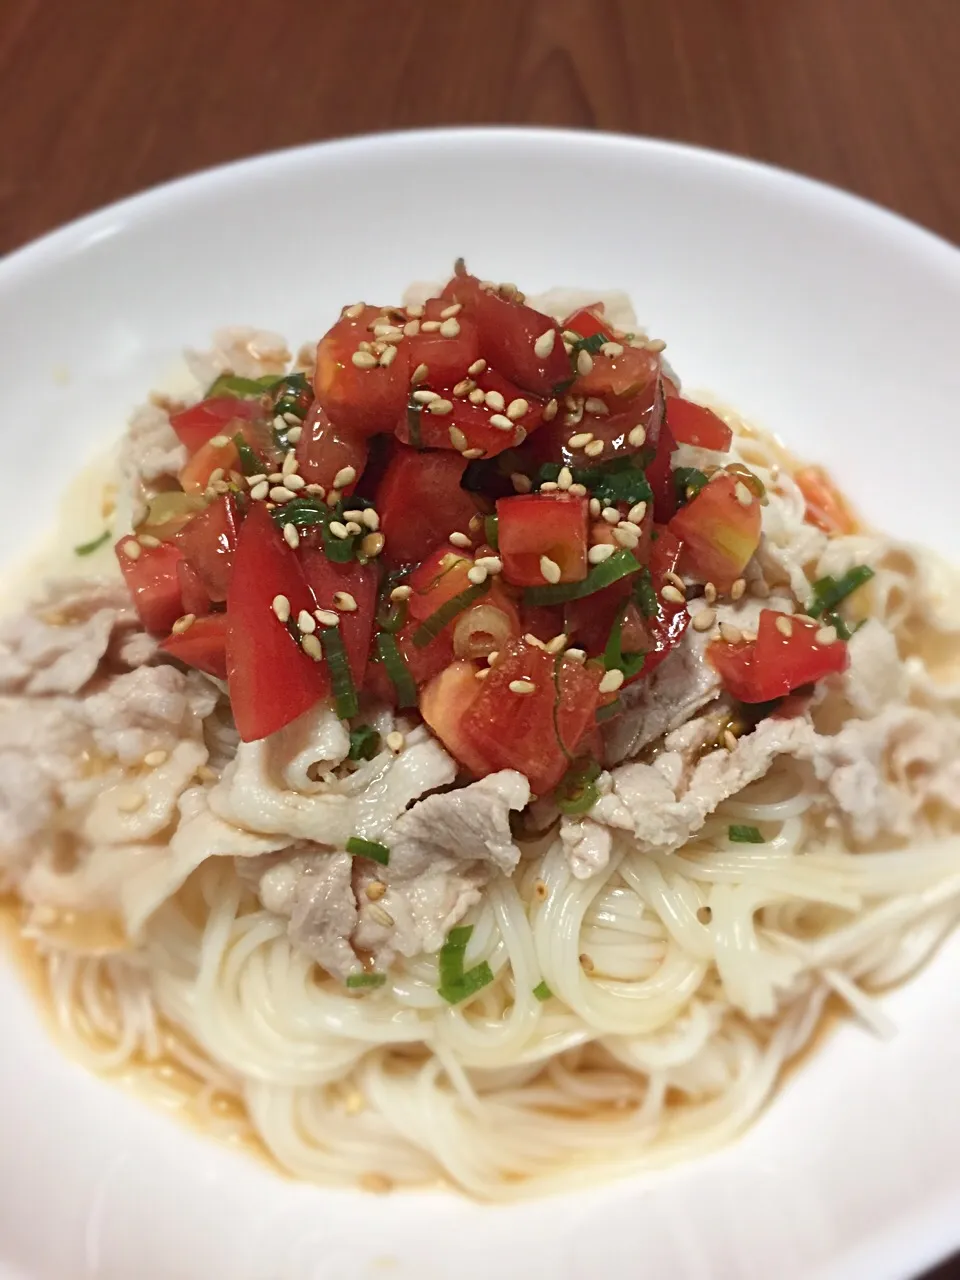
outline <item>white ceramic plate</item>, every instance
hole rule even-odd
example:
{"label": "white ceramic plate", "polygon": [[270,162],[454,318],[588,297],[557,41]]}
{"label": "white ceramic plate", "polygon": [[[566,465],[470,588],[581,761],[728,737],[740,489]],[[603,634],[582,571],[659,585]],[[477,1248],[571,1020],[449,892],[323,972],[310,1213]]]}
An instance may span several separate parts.
{"label": "white ceramic plate", "polygon": [[[493,130],[379,136],[277,154],[192,177],[97,213],[0,262],[2,449],[8,475],[35,476],[40,461],[49,487],[8,486],[0,517],[5,557],[11,559],[54,510],[54,496],[99,444],[117,433],[130,406],[167,374],[183,344],[202,344],[215,325],[245,321],[280,330],[295,341],[320,335],[347,298],[395,298],[410,278],[440,278],[459,253],[482,275],[516,280],[531,291],[559,283],[629,288],[642,322],[669,341],[669,355],[688,385],[709,389],[835,472],[870,519],[960,556],[960,530],[943,476],[960,465],[956,417],[960,396],[960,253],[914,226],[833,189],[736,159],[662,143],[590,134]],[[379,1199],[291,1184],[67,1062],[45,1036],[31,998],[10,966],[0,966],[0,1274],[7,1277],[131,1280],[435,1280],[546,1275],[558,1280],[607,1277],[901,1280],[960,1244],[960,943],[956,939],[921,977],[886,1002],[901,1034],[886,1045],[846,1026],[790,1081],[746,1138],[716,1156],[656,1177],[515,1208],[489,1209],[440,1193]]]}

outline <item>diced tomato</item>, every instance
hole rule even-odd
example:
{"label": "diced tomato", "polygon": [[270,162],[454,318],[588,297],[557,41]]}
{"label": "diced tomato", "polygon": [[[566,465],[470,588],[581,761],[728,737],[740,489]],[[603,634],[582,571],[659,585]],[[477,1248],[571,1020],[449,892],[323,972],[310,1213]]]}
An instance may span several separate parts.
{"label": "diced tomato", "polygon": [[743,482],[733,475],[720,472],[695,497],[672,518],[669,529],[684,542],[684,564],[705,582],[712,582],[720,591],[727,591],[742,573],[759,544],[761,529],[761,511],[759,501]]}
{"label": "diced tomato", "polygon": [[476,312],[478,297],[481,291],[479,278],[467,271],[464,263],[461,258],[455,265],[454,274],[442,290],[440,297],[444,303],[460,302],[463,306],[465,312],[472,315]]}
{"label": "diced tomato", "polygon": [[[594,657],[602,653],[618,617],[632,597],[637,575],[632,575],[610,585],[602,590],[582,599],[570,602],[564,606],[564,623],[560,629],[571,636],[571,643]],[[634,652],[641,648],[648,649],[648,644],[639,645],[635,651],[624,640],[623,647],[624,652]]]}
{"label": "diced tomato", "polygon": [[563,493],[521,495],[497,500],[499,551],[506,581],[517,586],[543,586],[545,581],[540,559],[547,557],[560,567],[560,582],[577,582],[585,578],[588,570],[588,500]]}
{"label": "diced tomato", "polygon": [[354,683],[358,689],[362,686],[369,653],[377,599],[377,573],[374,565],[362,565],[355,561],[340,563],[331,562],[319,548],[303,546],[301,550],[301,560],[307,581],[318,607],[333,610],[335,593],[342,592],[351,595],[356,603],[356,610],[339,610],[339,627]]}
{"label": "diced tomato", "polygon": [[830,536],[847,535],[857,532],[858,524],[846,500],[825,471],[819,467],[812,466],[801,469],[793,476],[806,501],[806,520],[816,525]]}
{"label": "diced tomato", "polygon": [[211,440],[201,446],[198,450],[188,461],[178,477],[182,487],[186,493],[203,493],[209,484],[211,476],[216,469],[226,474],[239,469],[239,453],[232,439],[223,444],[214,444]]}
{"label": "diced tomato", "polygon": [[[358,477],[362,475],[366,465],[369,445],[367,439],[353,432],[348,432],[332,422],[324,409],[316,401],[307,413],[296,449],[296,456],[299,462],[299,472],[307,483],[322,485],[325,490],[332,487],[335,477],[344,467],[353,466]],[[345,494],[352,492],[355,485],[349,485],[341,491]]]}
{"label": "diced tomato", "polygon": [[[513,768],[528,776],[533,792],[541,796],[558,783],[585,734],[593,729],[601,670],[554,657],[543,650],[521,642],[508,645],[481,685],[480,693],[461,717],[460,724],[464,738],[492,770]],[[518,693],[509,686],[520,679],[534,684],[534,692]]]}
{"label": "diced tomato", "polygon": [[582,338],[589,338],[601,333],[607,340],[613,340],[614,330],[605,319],[603,303],[597,302],[572,313],[562,322],[561,329],[578,334]]}
{"label": "diced tomato", "polygon": [[309,657],[274,613],[272,602],[278,594],[287,598],[294,621],[302,610],[312,611],[316,606],[297,555],[287,546],[263,503],[253,503],[239,531],[227,603],[227,668],[230,700],[236,725],[243,741],[257,740],[271,734],[303,714],[330,691],[328,668]]}
{"label": "diced tomato", "polygon": [[732,431],[712,410],[680,397],[669,396],[666,401],[666,420],[672,435],[678,444],[684,444],[721,452],[728,451],[732,442]]}
{"label": "diced tomato", "polygon": [[[155,634],[165,634],[184,612],[177,568],[182,559],[180,549],[166,542],[157,547],[143,547],[134,537],[120,539],[115,546],[118,561],[135,607],[146,630]],[[134,557],[129,556],[127,548],[132,550],[134,546],[139,548]]]}
{"label": "diced tomato", "polygon": [[194,454],[213,437],[219,435],[233,436],[242,422],[263,419],[266,412],[263,398],[246,399],[230,396],[210,398],[171,416],[170,421],[175,432],[190,454]]}
{"label": "diced tomato", "polygon": [[[434,389],[449,389],[468,376],[467,369],[479,358],[480,350],[476,321],[468,314],[462,311],[453,317],[443,317],[441,312],[452,305],[449,300],[437,298],[426,302],[419,333],[404,340],[408,350],[407,366],[411,373],[421,364],[427,367],[428,373],[422,384]],[[438,331],[424,331],[423,325],[442,324],[445,319],[454,319],[459,331],[454,337],[445,337]]]}
{"label": "diced tomato", "polygon": [[495,769],[464,733],[464,718],[481,693],[482,683],[475,675],[481,664],[465,661],[454,661],[425,685],[420,694],[419,710],[428,726],[457,760],[480,778]]}
{"label": "diced tomato", "polygon": [[196,617],[210,613],[212,603],[198,570],[185,559],[181,559],[176,567],[183,614],[192,614]]}
{"label": "diced tomato", "polygon": [[650,402],[659,384],[661,363],[659,355],[646,349],[621,344],[621,355],[608,356],[598,352],[590,356],[592,365],[588,373],[579,373],[571,389],[571,394],[604,399],[612,413],[643,395]]}
{"label": "diced tomato", "polygon": [[837,638],[826,644],[817,640],[820,624],[811,620],[802,620],[767,609],[761,611],[756,640],[731,644],[718,640],[709,645],[708,657],[720,675],[727,690],[740,700],[748,703],[765,702],[785,695],[796,689],[846,669],[848,662],[847,645]]}
{"label": "diced tomato", "polygon": [[[476,308],[481,352],[491,366],[520,387],[546,398],[551,396],[571,382],[572,375],[559,327],[553,319],[524,304],[505,300],[495,292],[482,290],[477,294]],[[551,330],[555,335],[553,345],[548,354],[539,357],[534,349],[538,339]]]}
{"label": "diced tomato", "polygon": [[225,613],[212,613],[197,618],[186,631],[172,634],[160,644],[160,649],[183,663],[223,680],[227,679],[226,654],[227,617]]}
{"label": "diced tomato", "polygon": [[238,534],[239,518],[235,498],[228,494],[211,503],[205,510],[192,518],[178,533],[175,540],[189,563],[198,573],[210,600],[220,603],[226,599]]}
{"label": "diced tomato", "polygon": [[565,631],[563,606],[539,606],[523,605],[520,620],[520,630],[522,634],[532,634],[545,643]]}
{"label": "diced tomato", "polygon": [[[543,405],[540,401],[494,371],[488,370],[477,379],[479,390],[498,393],[504,402],[499,408],[488,404],[474,404],[463,396],[449,397],[452,408],[443,414],[434,414],[426,404],[415,408],[408,405],[397,426],[397,439],[421,449],[444,449],[467,453],[477,449],[485,457],[491,457],[518,445],[542,424]],[[527,405],[526,412],[510,420],[503,410],[521,400]]]}
{"label": "diced tomato", "polygon": [[356,317],[345,314],[332,327],[318,345],[314,384],[317,400],[341,432],[363,436],[392,431],[406,402],[408,391],[408,361],[405,340],[397,345],[397,354],[388,366],[360,367],[352,361],[361,341],[375,341],[373,326],[378,323],[395,325],[396,319],[377,307],[367,306]]}
{"label": "diced tomato", "polygon": [[410,617],[419,622],[429,617],[448,600],[471,586],[467,574],[474,561],[449,543],[436,547],[406,579],[406,583],[413,589],[408,601],[408,612]]}
{"label": "diced tomato", "polygon": [[651,618],[644,615],[643,622],[652,643],[641,671],[641,678],[649,675],[678,643],[689,624],[690,616],[684,603],[676,603],[663,599],[662,590],[667,581],[667,574],[676,572],[682,553],[682,547],[674,533],[667,527],[654,528],[655,536],[651,544],[649,566],[651,584],[656,601],[656,612]]}
{"label": "diced tomato", "polygon": [[679,500],[673,476],[672,463],[672,456],[677,446],[667,423],[663,423],[660,433],[655,456],[646,469],[646,475],[654,496],[654,516],[658,523],[667,523],[676,512]]}
{"label": "diced tomato", "polygon": [[384,560],[393,565],[419,563],[454,531],[466,531],[469,521],[479,508],[476,498],[459,487],[466,464],[458,455],[445,452],[420,452],[398,444],[377,491],[376,504],[380,517],[380,527],[385,537]]}

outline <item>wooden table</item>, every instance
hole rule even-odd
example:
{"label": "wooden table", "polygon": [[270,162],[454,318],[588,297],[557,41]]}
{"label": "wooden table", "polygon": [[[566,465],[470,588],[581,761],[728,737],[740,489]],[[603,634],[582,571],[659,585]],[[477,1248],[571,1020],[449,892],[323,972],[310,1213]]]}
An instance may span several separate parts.
{"label": "wooden table", "polygon": [[[114,198],[194,169],[271,148],[356,132],[440,124],[526,122],[644,133],[730,150],[803,171],[881,202],[953,240],[960,240],[960,0],[448,0],[392,0],[377,6],[344,0],[109,0],[0,0],[0,253]],[[938,1278],[960,1279],[960,1260]]]}

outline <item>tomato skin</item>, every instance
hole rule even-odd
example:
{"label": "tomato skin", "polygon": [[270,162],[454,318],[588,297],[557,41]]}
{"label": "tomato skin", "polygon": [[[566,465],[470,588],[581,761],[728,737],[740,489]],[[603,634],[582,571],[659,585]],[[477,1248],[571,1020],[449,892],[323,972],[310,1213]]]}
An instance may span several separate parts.
{"label": "tomato skin", "polygon": [[586,339],[601,333],[607,340],[614,341],[614,329],[606,321],[604,317],[604,308],[602,302],[598,302],[585,307],[581,308],[569,315],[560,326],[563,331],[571,331]]}
{"label": "tomato skin", "polygon": [[239,517],[235,498],[229,494],[221,497],[188,521],[176,535],[174,540],[191,566],[196,570],[211,601],[221,602],[226,600],[238,534]]}
{"label": "tomato skin", "polygon": [[655,456],[646,468],[646,476],[654,496],[654,516],[657,523],[666,524],[673,517],[679,507],[679,498],[673,476],[672,457],[677,447],[676,442],[669,428],[669,424],[665,422],[662,426],[657,443]]}
{"label": "tomato skin", "polygon": [[[727,591],[740,576],[759,545],[761,530],[761,508],[758,500],[737,477],[719,472],[695,497],[672,518],[669,528],[685,543],[684,564],[705,581],[711,581],[720,591]],[[745,493],[749,499],[747,506],[739,501],[738,492]]]}
{"label": "tomato skin", "polygon": [[654,530],[656,536],[651,545],[649,564],[651,582],[657,603],[657,611],[653,617],[642,619],[653,646],[648,652],[640,675],[641,679],[650,674],[680,641],[690,621],[690,616],[684,603],[679,604],[662,599],[662,588],[666,582],[668,573],[675,572],[683,554],[683,547],[671,529],[662,527]]}
{"label": "tomato skin", "polygon": [[315,398],[340,431],[349,435],[366,436],[392,431],[406,402],[408,387],[408,363],[406,342],[397,343],[397,355],[388,367],[360,368],[351,360],[361,341],[372,342],[375,338],[372,327],[377,322],[395,324],[395,320],[387,318],[382,308],[367,306],[356,316],[342,315],[318,344],[314,380]]}
{"label": "tomato skin", "polygon": [[571,394],[582,396],[604,398],[612,413],[644,395],[649,401],[660,380],[660,356],[645,349],[622,344],[622,353],[617,356],[607,356],[599,352],[591,356],[592,367],[588,373],[578,375],[571,389]]}
{"label": "tomato skin", "polygon": [[464,313],[472,315],[476,313],[479,296],[481,292],[479,278],[467,271],[461,259],[456,265],[454,274],[441,291],[440,300],[445,304],[452,302],[461,302]]}
{"label": "tomato skin", "polygon": [[377,489],[376,504],[385,541],[382,558],[391,565],[419,563],[454,531],[466,531],[470,520],[479,509],[477,500],[459,487],[466,464],[458,455],[446,452],[420,452],[398,444]]}
{"label": "tomato skin", "polygon": [[793,477],[806,501],[806,520],[818,527],[830,536],[855,534],[858,529],[858,524],[844,497],[824,470],[819,467],[811,466],[800,469]]}
{"label": "tomato skin", "polygon": [[[352,466],[360,478],[366,466],[369,446],[365,437],[344,430],[333,422],[320,404],[315,402],[307,413],[295,451],[300,473],[308,484],[319,484],[326,490],[332,488],[335,477],[343,467]],[[344,494],[352,493],[355,483],[341,490]]]}
{"label": "tomato skin", "polygon": [[315,604],[299,560],[281,536],[264,504],[254,503],[241,525],[234,557],[234,568],[227,599],[227,675],[231,704],[240,739],[251,742],[270,735],[306,712],[330,691],[329,674],[325,664],[316,663],[305,653],[273,611],[272,600],[279,594],[287,596],[294,621],[301,610],[313,611]]}
{"label": "tomato skin", "polygon": [[124,550],[125,544],[137,541],[126,537],[115,543],[115,549],[125,582],[145,629],[154,634],[167,634],[175,621],[185,613],[177,569],[183,558],[179,549],[171,544],[163,543],[155,548],[140,546],[139,556],[132,560]]}
{"label": "tomato skin", "polygon": [[708,656],[730,693],[745,703],[766,702],[785,695],[796,689],[845,670],[849,660],[847,645],[838,639],[826,644],[819,643],[816,638],[821,624],[811,620],[788,618],[789,634],[780,631],[785,615],[766,609],[761,611],[756,640],[729,644],[721,640],[713,641],[707,649]]}
{"label": "tomato skin", "polygon": [[464,732],[463,725],[464,717],[481,693],[482,682],[476,678],[476,672],[481,669],[481,664],[462,660],[452,662],[430,680],[421,691],[419,708],[424,720],[432,731],[459,762],[480,778],[493,771],[494,767],[471,742]]}
{"label": "tomato skin", "polygon": [[198,617],[186,631],[172,634],[159,644],[160,649],[183,663],[223,680],[227,679],[226,652],[227,619],[224,613],[212,613],[202,617]]}
{"label": "tomato skin", "polygon": [[406,339],[404,344],[408,349],[407,366],[411,373],[421,364],[427,365],[428,374],[421,384],[437,390],[447,390],[468,376],[467,370],[480,356],[479,339],[476,322],[469,313],[461,311],[455,317],[460,332],[454,337],[443,337],[438,331],[424,332],[423,324],[443,323],[444,318],[441,313],[452,304],[448,299],[435,298],[427,300],[420,323],[421,328],[419,333]]}
{"label": "tomato skin", "polygon": [[222,396],[204,400],[178,413],[171,415],[170,422],[178,437],[192,456],[213,437],[219,435],[234,436],[241,422],[261,419],[265,417],[264,402],[260,399],[243,399],[231,396]]}
{"label": "tomato skin", "polygon": [[209,614],[212,603],[199,573],[195,567],[185,559],[181,559],[176,567],[182,605],[182,614],[192,614],[196,617]]}
{"label": "tomato skin", "polygon": [[666,422],[676,442],[719,452],[728,452],[732,442],[732,431],[712,410],[680,397],[668,396],[666,400]]}
{"label": "tomato skin", "polygon": [[474,562],[451,544],[445,543],[432,551],[404,581],[413,589],[408,601],[408,613],[410,618],[418,622],[424,621],[448,600],[471,586],[467,574]]}
{"label": "tomato skin", "polygon": [[559,492],[546,494],[531,494],[499,499],[497,503],[499,553],[502,559],[504,579],[515,586],[542,586],[545,581],[540,564],[541,557],[546,556],[560,567],[560,582],[578,582],[587,576],[588,524],[589,503],[587,499]]}
{"label": "tomato skin", "polygon": [[312,592],[317,608],[334,609],[333,599],[336,592],[346,592],[353,596],[358,608],[353,611],[339,611],[339,627],[354,683],[358,689],[363,683],[369,654],[377,600],[377,572],[373,565],[362,565],[355,561],[342,564],[329,561],[321,549],[301,545],[300,559],[308,585]]}
{"label": "tomato skin", "polygon": [[[479,682],[482,690],[460,718],[460,729],[472,749],[488,762],[490,770],[513,768],[527,775],[533,792],[542,796],[559,782],[584,736],[594,728],[601,672],[598,667],[589,667],[557,658],[536,647],[521,642],[508,644],[487,677]],[[519,679],[532,681],[536,687],[533,693],[516,693],[508,686]]]}
{"label": "tomato skin", "polygon": [[[571,382],[572,374],[559,327],[553,319],[524,304],[507,301],[492,291],[480,290],[476,298],[476,312],[481,352],[491,366],[520,387],[546,399]],[[536,354],[534,345],[538,338],[549,330],[555,333],[553,348],[548,355],[541,357]]]}
{"label": "tomato skin", "polygon": [[542,641],[547,642],[565,631],[564,606],[537,606],[523,605],[520,618],[520,628],[523,634],[532,634]]}

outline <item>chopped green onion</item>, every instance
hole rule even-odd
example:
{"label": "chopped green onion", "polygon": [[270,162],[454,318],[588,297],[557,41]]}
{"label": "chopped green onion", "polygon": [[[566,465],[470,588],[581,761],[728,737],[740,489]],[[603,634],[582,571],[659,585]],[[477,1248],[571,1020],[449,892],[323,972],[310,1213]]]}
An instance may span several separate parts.
{"label": "chopped green onion", "polygon": [[[637,455],[620,455],[595,466],[570,468],[574,481],[585,486],[592,496],[596,497],[602,504],[615,506],[620,503],[632,506],[641,501],[652,502],[653,494],[644,472],[637,464]],[[538,474],[537,481],[538,485],[545,481],[556,482],[562,465],[557,463],[542,464]]]}
{"label": "chopped green onion", "polygon": [[489,581],[478,584],[474,584],[447,600],[414,631],[412,637],[413,644],[417,647],[425,647],[455,618],[489,590]]}
{"label": "chopped green onion", "polygon": [[458,1004],[493,982],[494,975],[487,961],[482,961],[470,970],[464,973],[458,982],[439,986],[439,995],[450,1004]]}
{"label": "chopped green onion", "polygon": [[473,931],[473,925],[451,929],[438,956],[439,993],[443,999],[452,1004],[459,1003],[493,981],[493,974],[488,963],[483,961],[464,973],[464,962],[466,947]]}
{"label": "chopped green onion", "polygon": [[329,670],[337,715],[342,719],[348,719],[357,714],[359,709],[359,702],[344,644],[337,625],[321,628],[322,643],[327,664]]}
{"label": "chopped green onion", "polygon": [[290,413],[302,420],[306,415],[314,398],[313,388],[306,374],[301,372],[292,374],[273,380],[270,387],[273,397],[273,413],[282,417],[285,413]]}
{"label": "chopped green onion", "polygon": [[657,617],[659,611],[656,593],[653,586],[649,567],[643,566],[637,578],[633,593],[637,604],[645,618]]}
{"label": "chopped green onion", "polygon": [[625,679],[630,679],[637,675],[643,666],[646,656],[645,650],[624,654],[622,650],[622,632],[627,606],[624,606],[619,612],[609,635],[602,657],[605,670],[619,669],[623,671]]}
{"label": "chopped green onion", "polygon": [[239,398],[248,398],[264,395],[273,385],[276,381],[275,375],[269,375],[261,379],[252,379],[230,374],[222,374],[213,382],[207,390],[204,399],[229,395]]}
{"label": "chopped green onion", "polygon": [[352,535],[346,538],[338,538],[329,531],[330,521],[343,519],[340,505],[332,509],[316,498],[295,498],[272,510],[273,521],[281,529],[288,522],[299,528],[320,525],[324,551],[330,562],[345,563],[355,558],[357,540],[363,535]]}
{"label": "chopped green onion", "polygon": [[367,840],[361,837],[351,836],[346,842],[345,850],[349,855],[367,858],[385,866],[389,864],[390,851],[388,847],[379,842]]}
{"label": "chopped green onion", "polygon": [[393,602],[388,599],[383,601],[378,609],[376,617],[377,624],[380,629],[391,634],[395,634],[401,630],[406,622],[408,614],[408,602],[404,600]]}
{"label": "chopped green onion", "polygon": [[395,637],[387,632],[382,631],[377,634],[376,641],[378,653],[388,676],[396,689],[399,708],[417,707],[417,694],[416,685],[397,644]]}
{"label": "chopped green onion", "polygon": [[377,988],[382,986],[386,983],[387,975],[383,973],[371,972],[348,975],[345,981],[345,986],[349,989]]}
{"label": "chopped green onion", "polygon": [[493,550],[499,550],[498,519],[497,515],[488,515],[484,517],[484,536],[487,543]]}
{"label": "chopped green onion", "polygon": [[764,837],[756,826],[734,824],[729,826],[728,831],[729,838],[732,842],[757,844],[766,842]]}
{"label": "chopped green onion", "polygon": [[554,994],[544,979],[533,988],[533,995],[539,1001],[543,1002],[550,998]]}
{"label": "chopped green onion", "polygon": [[621,713],[624,709],[621,698],[616,698],[614,701],[598,708],[595,713],[595,722],[602,723],[613,718]]}
{"label": "chopped green onion", "polygon": [[244,438],[239,431],[232,440],[237,449],[242,470],[245,476],[256,475],[268,469]]}
{"label": "chopped green onion", "polygon": [[421,449],[421,436],[420,415],[423,407],[411,397],[407,405],[407,422],[410,446],[417,449]]}
{"label": "chopped green onion", "polygon": [[524,589],[524,601],[529,605],[549,605],[584,598],[641,569],[639,562],[625,549],[621,549],[600,564],[593,566],[582,581],[574,583],[562,583]]}
{"label": "chopped green onion", "polygon": [[697,468],[687,467],[680,467],[673,470],[673,477],[677,492],[682,501],[686,502],[697,496],[709,481],[709,477]]}
{"label": "chopped green onion", "polygon": [[555,790],[555,801],[559,810],[566,815],[576,815],[588,812],[599,799],[599,793],[595,784],[601,772],[601,765],[595,760],[591,758],[586,760],[579,760],[570,767]]}
{"label": "chopped green onion", "polygon": [[813,592],[807,612],[810,616],[816,618],[827,612],[833,612],[840,603],[856,590],[874,577],[874,570],[865,564],[852,567],[838,579],[829,575],[816,581],[813,586]]}
{"label": "chopped green onion", "polygon": [[86,543],[81,544],[74,547],[74,553],[79,556],[86,556],[91,554],[96,551],[108,541],[111,535],[109,530],[104,530],[101,534],[94,539]]}
{"label": "chopped green onion", "polygon": [[838,637],[844,641],[849,641],[852,636],[853,632],[842,617],[836,613],[832,612],[823,614],[823,621],[825,625],[833,626],[837,632]]}
{"label": "chopped green onion", "polygon": [[352,761],[371,760],[381,749],[381,735],[368,724],[362,724],[349,731],[350,745],[348,757]]}
{"label": "chopped green onion", "polygon": [[576,369],[577,357],[581,351],[586,351],[592,355],[597,354],[602,346],[611,340],[600,331],[587,337],[578,337],[572,344],[570,353],[571,364]]}

